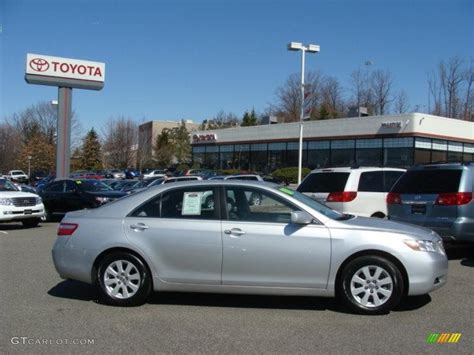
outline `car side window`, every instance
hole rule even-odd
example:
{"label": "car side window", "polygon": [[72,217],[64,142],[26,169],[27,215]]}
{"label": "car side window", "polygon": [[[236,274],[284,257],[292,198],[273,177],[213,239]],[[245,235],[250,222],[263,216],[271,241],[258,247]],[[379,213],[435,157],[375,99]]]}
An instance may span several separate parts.
{"label": "car side window", "polygon": [[65,188],[64,192],[69,192],[67,193],[75,192],[77,191],[77,187],[75,183],[72,181],[66,181],[65,184]]}
{"label": "car side window", "polygon": [[166,191],[146,202],[131,213],[132,217],[168,218],[179,219],[214,220],[221,218],[217,207],[215,209],[216,193],[216,188],[202,187],[187,187]]}
{"label": "car side window", "polygon": [[365,172],[361,173],[359,182],[358,191],[365,192],[384,192],[383,179],[383,171],[374,171],[372,172]]}
{"label": "car side window", "polygon": [[62,181],[60,182],[56,182],[51,184],[44,189],[45,192],[63,192],[63,183]]}
{"label": "car side window", "polygon": [[227,215],[229,220],[241,221],[258,222],[279,223],[286,224],[291,221],[291,212],[299,210],[297,208],[283,199],[266,191],[252,188],[242,187],[231,187],[226,188],[227,208]]}

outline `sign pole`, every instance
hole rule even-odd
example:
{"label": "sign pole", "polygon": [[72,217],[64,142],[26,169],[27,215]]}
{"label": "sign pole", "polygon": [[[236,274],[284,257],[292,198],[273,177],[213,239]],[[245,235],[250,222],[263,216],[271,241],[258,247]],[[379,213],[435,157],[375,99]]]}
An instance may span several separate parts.
{"label": "sign pole", "polygon": [[70,174],[70,150],[71,134],[72,88],[66,87],[58,87],[58,111],[56,153],[56,179],[68,178]]}

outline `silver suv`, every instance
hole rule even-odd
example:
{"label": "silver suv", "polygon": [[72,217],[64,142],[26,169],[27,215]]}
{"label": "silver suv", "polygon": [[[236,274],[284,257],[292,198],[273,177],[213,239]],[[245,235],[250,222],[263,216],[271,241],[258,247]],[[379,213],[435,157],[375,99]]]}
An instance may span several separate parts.
{"label": "silver suv", "polygon": [[466,162],[467,163],[458,163],[436,164],[417,166],[410,169],[399,179],[387,196],[388,214],[390,220],[411,223],[427,227],[434,230],[446,240],[469,242],[474,242],[474,202],[473,198],[474,178],[474,164]]}

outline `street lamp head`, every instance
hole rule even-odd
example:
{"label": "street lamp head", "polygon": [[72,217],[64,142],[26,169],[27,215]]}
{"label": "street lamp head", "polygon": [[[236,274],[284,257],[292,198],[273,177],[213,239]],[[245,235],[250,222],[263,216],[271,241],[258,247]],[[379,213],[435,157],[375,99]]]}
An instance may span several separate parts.
{"label": "street lamp head", "polygon": [[290,42],[287,47],[289,49],[287,50],[296,51],[304,49],[302,43],[298,42]]}
{"label": "street lamp head", "polygon": [[320,47],[319,45],[309,44],[307,48],[307,51],[311,53],[316,53],[320,52]]}

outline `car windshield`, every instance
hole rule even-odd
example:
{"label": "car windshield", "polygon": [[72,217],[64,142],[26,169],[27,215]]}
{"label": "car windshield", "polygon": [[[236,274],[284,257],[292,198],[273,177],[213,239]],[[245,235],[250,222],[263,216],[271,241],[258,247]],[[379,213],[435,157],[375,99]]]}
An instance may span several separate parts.
{"label": "car windshield", "polygon": [[100,181],[96,180],[79,180],[75,182],[85,191],[93,192],[104,191],[113,191],[113,189]]}
{"label": "car windshield", "polygon": [[18,191],[17,187],[9,181],[5,179],[0,179],[0,191]]}
{"label": "car windshield", "polygon": [[351,216],[343,214],[332,209],[299,192],[298,192],[286,187],[274,187],[279,191],[284,193],[292,197],[327,217],[331,219],[338,220],[342,220],[350,218]]}

